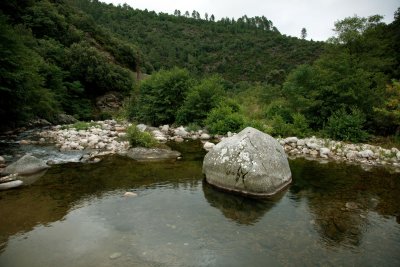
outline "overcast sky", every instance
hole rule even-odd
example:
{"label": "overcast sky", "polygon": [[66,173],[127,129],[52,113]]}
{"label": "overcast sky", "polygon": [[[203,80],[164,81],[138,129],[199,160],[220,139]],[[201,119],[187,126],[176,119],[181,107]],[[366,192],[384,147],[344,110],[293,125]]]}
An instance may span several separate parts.
{"label": "overcast sky", "polygon": [[394,13],[400,5],[400,0],[176,0],[172,1],[162,0],[99,0],[106,3],[121,4],[126,3],[134,8],[153,10],[157,12],[161,12],[173,14],[174,10],[178,8],[181,12],[197,10],[203,19],[206,12],[210,15],[214,14],[217,20],[223,17],[238,18],[244,15],[251,17],[263,15],[273,22],[280,32],[283,34],[300,37],[300,32],[304,26],[307,30],[308,35],[307,39],[320,40],[324,41],[333,35],[332,29],[335,21],[357,14],[358,16],[365,17],[377,14],[384,16],[384,21],[387,23],[393,22]]}

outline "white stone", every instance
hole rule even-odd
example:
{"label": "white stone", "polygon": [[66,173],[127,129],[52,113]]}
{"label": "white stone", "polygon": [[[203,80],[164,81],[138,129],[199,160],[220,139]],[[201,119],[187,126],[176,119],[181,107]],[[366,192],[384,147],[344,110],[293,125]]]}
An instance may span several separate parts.
{"label": "white stone", "polygon": [[174,134],[177,136],[183,137],[187,137],[188,133],[184,127],[182,126],[178,127],[178,128],[174,130]]}
{"label": "white stone", "polygon": [[287,137],[285,140],[284,138],[285,142],[286,143],[297,143],[298,139],[297,137]]}
{"label": "white stone", "polygon": [[205,140],[207,140],[211,138],[209,134],[205,133],[203,133],[202,135],[201,133],[200,139]]}
{"label": "white stone", "polygon": [[319,153],[320,151],[320,156],[322,157],[326,157],[324,156],[328,157],[329,156],[331,152],[330,149],[329,149],[325,147],[321,147]]}
{"label": "white stone", "polygon": [[358,156],[362,158],[373,158],[374,156],[374,155],[373,151],[372,151],[368,149],[369,150],[365,150],[358,152]]}
{"label": "white stone", "polygon": [[139,124],[136,126],[139,131],[144,132],[147,128],[147,126],[143,124]]}
{"label": "white stone", "polygon": [[303,139],[299,139],[297,142],[297,146],[304,146],[305,144],[305,140]]}
{"label": "white stone", "polygon": [[164,133],[168,133],[170,126],[168,125],[164,125],[160,127],[160,130]]}
{"label": "white stone", "polygon": [[136,197],[137,195],[137,193],[131,192],[125,192],[124,195],[126,197]]}
{"label": "white stone", "polygon": [[348,151],[346,154],[346,158],[350,160],[353,160],[357,158],[358,154],[358,152],[354,151]]}
{"label": "white stone", "polygon": [[212,149],[215,145],[215,144],[210,142],[206,142],[203,146],[204,149],[208,151]]}

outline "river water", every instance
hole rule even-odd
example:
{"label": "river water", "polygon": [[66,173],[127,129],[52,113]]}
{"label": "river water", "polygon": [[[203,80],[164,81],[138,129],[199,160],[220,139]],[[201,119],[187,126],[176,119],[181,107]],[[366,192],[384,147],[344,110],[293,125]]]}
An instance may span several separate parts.
{"label": "river water", "polygon": [[[294,181],[288,189],[272,199],[264,200],[249,199],[219,191],[204,183],[201,170],[204,153],[200,143],[175,144],[173,148],[183,153],[183,159],[176,162],[140,163],[117,156],[105,158],[102,162],[95,164],[68,163],[53,166],[33,185],[18,189],[0,192],[0,267],[89,266],[313,266],[400,266],[400,174],[376,168],[366,171],[357,166],[332,163],[323,164],[299,159],[290,161]],[[136,192],[137,197],[124,197],[124,192]]]}

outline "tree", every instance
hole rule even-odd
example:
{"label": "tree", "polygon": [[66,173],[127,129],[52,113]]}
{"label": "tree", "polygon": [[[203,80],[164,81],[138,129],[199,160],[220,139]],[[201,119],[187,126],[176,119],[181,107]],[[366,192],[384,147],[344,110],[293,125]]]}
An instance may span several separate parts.
{"label": "tree", "polygon": [[345,44],[349,44],[356,41],[360,37],[368,30],[377,26],[383,23],[380,21],[384,18],[382,16],[378,15],[371,16],[367,18],[363,17],[358,17],[356,14],[355,16],[346,18],[335,22],[335,27],[333,30],[337,36],[329,39],[330,42],[334,43]]}
{"label": "tree", "polygon": [[301,39],[305,39],[307,36],[307,32],[306,28],[302,28],[301,33]]}
{"label": "tree", "polygon": [[201,125],[206,117],[210,110],[217,106],[221,100],[224,94],[224,86],[222,78],[218,76],[213,76],[203,80],[197,85],[190,89],[181,108],[179,110],[177,116],[177,122],[183,124],[191,123],[195,123]]}
{"label": "tree", "polygon": [[139,98],[137,104],[137,116],[140,121],[153,125],[168,124],[175,122],[176,118],[176,114],[184,102],[185,97],[192,83],[192,79],[188,71],[184,69],[175,68],[168,71],[162,70],[154,74],[149,78],[142,82],[139,89]]}
{"label": "tree", "polygon": [[210,19],[213,23],[215,20],[215,16],[212,14],[210,18]]}
{"label": "tree", "polygon": [[208,17],[209,17],[208,13],[205,13],[205,20],[208,21]]}

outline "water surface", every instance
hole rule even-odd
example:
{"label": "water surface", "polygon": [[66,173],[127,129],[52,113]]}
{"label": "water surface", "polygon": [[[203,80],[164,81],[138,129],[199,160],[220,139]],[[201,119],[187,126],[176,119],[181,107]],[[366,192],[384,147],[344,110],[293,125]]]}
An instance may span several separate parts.
{"label": "water surface", "polygon": [[[299,159],[290,161],[294,182],[288,189],[272,199],[266,200],[255,200],[222,192],[204,183],[201,168],[204,154],[199,143],[177,144],[175,148],[183,153],[183,160],[175,162],[151,163],[140,163],[120,157],[110,157],[97,164],[83,164],[75,163],[53,166],[36,184],[20,189],[0,192],[0,266],[179,266],[307,266],[314,265],[337,266],[400,266],[400,175],[380,169],[365,171],[359,167],[333,163],[323,164]],[[128,190],[139,195],[133,198],[122,197]]]}

